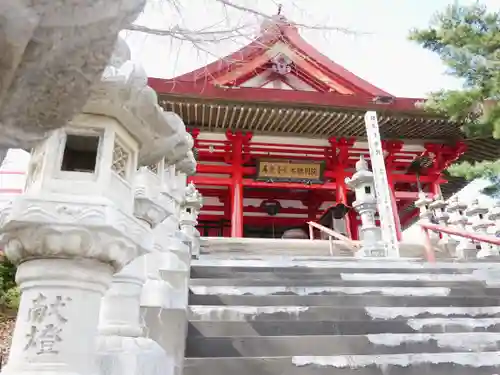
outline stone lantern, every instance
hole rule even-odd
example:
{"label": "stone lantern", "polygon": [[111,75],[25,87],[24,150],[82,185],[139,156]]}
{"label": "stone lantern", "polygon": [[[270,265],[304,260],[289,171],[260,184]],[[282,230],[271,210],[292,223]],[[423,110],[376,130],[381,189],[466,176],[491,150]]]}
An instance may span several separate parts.
{"label": "stone lantern", "polygon": [[[433,202],[429,204],[429,208],[433,211],[433,215],[439,225],[443,227],[447,227],[449,222],[450,216],[447,211],[448,203],[443,200],[442,196],[437,195]],[[449,251],[450,249],[455,247],[459,243],[446,233],[441,233],[442,237],[438,243],[441,247]]]}
{"label": "stone lantern", "polygon": [[387,255],[381,237],[380,229],[375,222],[375,215],[377,211],[377,202],[375,190],[373,173],[369,171],[367,163],[362,155],[360,159],[356,164],[356,171],[352,177],[345,180],[348,187],[355,192],[356,199],[353,206],[360,215],[361,219],[361,226],[360,230],[362,238],[362,247],[357,255],[369,257],[382,257]]}
{"label": "stone lantern", "polygon": [[433,211],[430,206],[433,203],[433,199],[429,198],[424,192],[420,191],[418,195],[419,195],[419,199],[415,202],[415,208],[416,206],[419,210],[419,216],[420,220],[427,223],[431,223],[434,215],[433,216]]}
{"label": "stone lantern", "polygon": [[[450,214],[450,218],[449,223],[455,226],[455,228],[464,232],[467,230],[467,225],[469,224],[469,220],[465,213],[466,213],[467,205],[459,201],[458,197],[455,197],[450,200],[448,207],[448,211]],[[477,246],[469,239],[464,237],[460,237],[459,242],[456,248],[455,252],[456,257],[460,259],[475,259],[478,251]]]}
{"label": "stone lantern", "polygon": [[[434,211],[432,207],[434,200],[430,197],[424,192],[420,191],[418,195],[419,199],[415,203],[415,207],[419,209],[419,216],[420,222],[424,223],[428,223],[432,224],[434,217]],[[429,230],[429,237],[432,241],[438,238],[437,234]]]}
{"label": "stone lantern", "polygon": [[185,199],[182,205],[181,215],[180,220],[180,228],[183,233],[188,237],[190,244],[192,257],[196,257],[199,255],[193,253],[193,247],[196,236],[195,231],[197,231],[196,226],[198,224],[197,220],[200,210],[202,206],[202,199],[201,195],[193,183],[187,185],[185,192]]}
{"label": "stone lantern", "polygon": [[[147,260],[144,256],[136,259],[113,277],[111,288],[104,297],[100,315],[98,347],[98,361],[101,371],[106,371],[109,375],[123,374],[124,368],[130,374],[148,375],[156,368],[166,368],[168,364],[168,357],[160,345],[149,337],[144,337],[144,330],[140,307],[143,286],[147,278]],[[155,243],[154,251],[146,255],[155,258],[159,249],[154,230],[174,213],[169,204],[169,197],[164,194],[164,182],[165,164],[169,162],[169,158],[176,160],[182,160],[191,154],[192,141],[179,117],[163,111],[157,104],[157,97],[147,85],[147,80],[143,69],[127,62],[124,66],[125,72],[131,71],[129,79],[141,85],[142,89],[135,97],[135,102],[140,106],[139,111],[133,114],[137,116],[143,114],[142,131],[152,143],[139,154],[139,167],[134,176],[133,184],[134,198],[133,215],[151,230],[151,240]],[[115,86],[117,79],[112,79]]]}
{"label": "stone lantern", "polygon": [[[147,86],[147,77],[143,70],[129,64],[117,76],[107,77],[93,88],[91,97],[80,114],[76,115],[68,125],[52,133],[48,139],[33,149],[27,178],[26,193],[0,213],[1,240],[8,258],[19,265],[16,278],[22,292],[19,314],[14,334],[9,362],[2,373],[22,373],[45,372],[71,374],[93,374],[95,340],[102,296],[110,284],[112,276],[136,258],[152,250],[153,246],[152,228],[168,214],[157,201],[154,178],[142,169],[137,173],[138,165],[149,165],[159,160],[158,155],[167,154],[169,145],[161,140],[176,132],[171,129],[179,124],[171,124],[158,105],[154,91]],[[137,189],[136,177],[141,177],[144,189]]]}
{"label": "stone lantern", "polygon": [[488,215],[488,219],[494,222],[495,224],[495,230],[494,235],[498,237],[499,235],[500,237],[500,201],[496,201],[498,202],[495,202],[494,206],[491,210]]}
{"label": "stone lantern", "polygon": [[[180,224],[182,211],[181,206],[185,199],[186,182],[187,176],[195,172],[196,162],[190,150],[182,157],[166,156],[163,178],[162,193],[166,199],[171,215],[154,229],[155,245],[155,253],[146,255],[146,262],[147,280],[142,290],[141,303],[142,319],[147,328],[147,336],[159,343],[166,353],[169,365],[163,368],[164,373],[177,373],[181,371],[184,355],[185,336],[187,327],[188,285],[190,274],[190,250],[191,240],[181,231]],[[192,146],[192,138],[188,136],[188,141]]]}
{"label": "stone lantern", "polygon": [[[488,213],[488,208],[480,207],[478,199],[474,199],[469,207],[466,211],[466,215],[471,218],[471,226],[475,233],[485,236],[489,235],[488,234],[488,228],[494,226],[494,223],[488,219],[487,215]],[[487,243],[478,243],[481,249],[477,254],[477,258],[481,259],[488,258],[495,258],[499,256],[499,254],[497,246]]]}

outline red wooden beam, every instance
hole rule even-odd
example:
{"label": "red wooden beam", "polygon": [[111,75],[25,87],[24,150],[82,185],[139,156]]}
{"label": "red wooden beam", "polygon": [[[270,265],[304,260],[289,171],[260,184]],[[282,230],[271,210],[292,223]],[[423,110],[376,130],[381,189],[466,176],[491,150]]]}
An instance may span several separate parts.
{"label": "red wooden beam", "polygon": [[194,175],[196,176],[192,176],[188,177],[188,182],[192,182],[196,185],[203,186],[203,185],[208,186],[228,186],[232,184],[232,182],[231,178],[213,177],[204,176],[200,176]]}
{"label": "red wooden beam", "polygon": [[272,182],[256,181],[252,179],[244,179],[242,184],[246,187],[261,188],[267,188],[271,189],[276,188],[288,189],[319,190],[336,190],[336,183],[330,182],[323,184],[310,184],[312,185],[302,183],[282,182]]}

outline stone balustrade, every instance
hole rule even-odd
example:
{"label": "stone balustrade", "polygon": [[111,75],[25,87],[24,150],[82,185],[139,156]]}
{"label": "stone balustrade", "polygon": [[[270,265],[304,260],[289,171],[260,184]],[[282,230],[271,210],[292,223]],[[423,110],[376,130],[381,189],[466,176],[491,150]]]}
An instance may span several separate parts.
{"label": "stone balustrade", "polygon": [[[500,204],[498,203],[490,209],[481,205],[477,198],[468,204],[460,201],[457,195],[446,202],[439,196],[430,199],[425,193],[420,193],[420,198],[415,204],[420,210],[420,223],[435,223],[443,227],[448,227],[466,233],[474,233],[478,235],[489,236],[497,236],[500,231]],[[498,258],[500,255],[498,246],[485,242],[475,241],[465,237],[459,236],[453,236],[441,233],[442,238],[438,243],[438,249],[445,249],[449,250],[450,255],[459,259],[475,259]]]}

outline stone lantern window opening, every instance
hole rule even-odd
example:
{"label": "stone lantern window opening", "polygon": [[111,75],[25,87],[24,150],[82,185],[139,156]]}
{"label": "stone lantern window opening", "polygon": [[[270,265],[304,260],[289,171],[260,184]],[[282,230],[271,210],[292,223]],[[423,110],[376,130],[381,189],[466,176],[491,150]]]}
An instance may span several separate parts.
{"label": "stone lantern window opening", "polygon": [[365,193],[366,194],[371,194],[371,187],[368,185],[364,187]]}
{"label": "stone lantern window opening", "polygon": [[65,138],[60,170],[66,172],[95,173],[96,169],[101,137],[99,134],[85,134],[67,133]]}

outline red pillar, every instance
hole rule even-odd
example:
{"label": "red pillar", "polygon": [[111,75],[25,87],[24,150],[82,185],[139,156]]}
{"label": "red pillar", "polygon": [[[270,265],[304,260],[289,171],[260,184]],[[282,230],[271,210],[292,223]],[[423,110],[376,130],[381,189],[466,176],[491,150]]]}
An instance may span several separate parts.
{"label": "red pillar", "polygon": [[[350,139],[342,138],[332,138],[328,139],[331,146],[329,158],[327,161],[327,165],[331,171],[335,173],[336,189],[336,200],[337,204],[341,203],[347,206],[348,205],[347,194],[347,188],[345,183],[346,173],[346,168],[348,167],[349,149],[355,144],[355,139],[351,138]],[[355,231],[352,230],[352,215],[346,214],[344,218],[346,230],[346,235],[353,240],[353,235]]]}
{"label": "red pillar", "polygon": [[[339,204],[341,203],[347,206],[348,205],[347,198],[347,187],[346,187],[344,174],[342,172],[342,178],[337,178],[336,203]],[[352,221],[351,223],[352,217],[347,213],[344,217],[346,231],[346,235],[353,240]]]}
{"label": "red pillar", "polygon": [[359,240],[359,228],[360,222],[357,218],[357,212],[352,208],[348,213],[350,227],[350,231],[351,239],[354,240]]}
{"label": "red pillar", "polygon": [[225,135],[230,142],[230,161],[232,169],[231,176],[231,184],[230,188],[231,198],[231,237],[243,237],[243,165],[245,162],[243,154],[244,146],[248,143],[251,138],[251,132],[244,135],[240,132],[234,133],[228,130]]}
{"label": "red pillar", "polygon": [[402,235],[401,224],[400,220],[399,211],[396,198],[395,195],[395,187],[393,182],[389,180],[388,181],[390,189],[391,197],[392,208],[393,212],[395,227],[397,239],[398,241],[402,241]]}
{"label": "red pillar", "polygon": [[395,195],[395,184],[391,177],[393,174],[393,166],[394,154],[399,151],[403,148],[403,141],[382,141],[382,147],[387,153],[385,161],[387,171],[387,180],[389,185],[391,200],[397,240],[402,242],[402,233],[398,207],[397,202]]}

